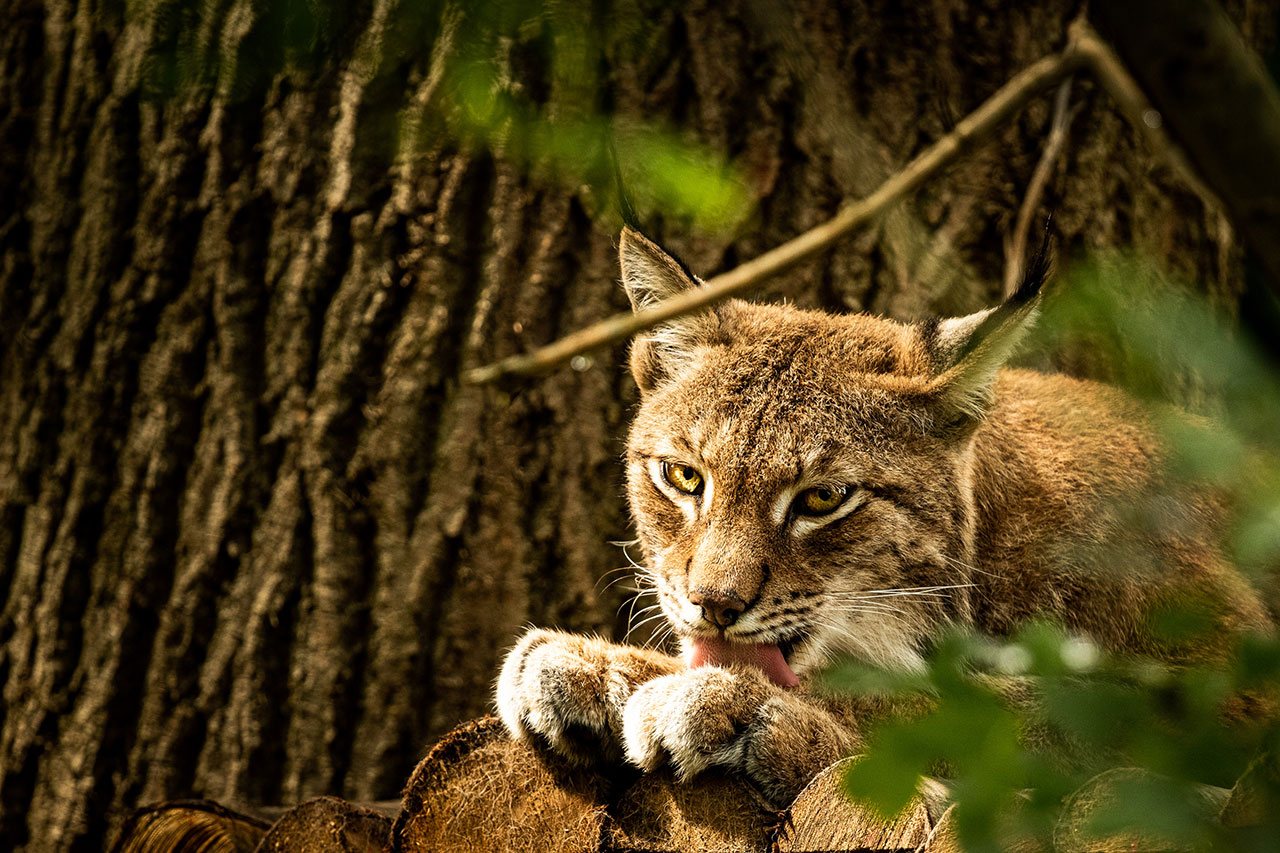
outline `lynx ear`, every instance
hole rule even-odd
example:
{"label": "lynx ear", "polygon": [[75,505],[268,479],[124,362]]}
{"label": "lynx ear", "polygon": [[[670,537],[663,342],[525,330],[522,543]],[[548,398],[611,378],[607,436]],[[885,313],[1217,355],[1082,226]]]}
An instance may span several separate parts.
{"label": "lynx ear", "polygon": [[[719,329],[719,318],[713,310],[678,318],[636,338],[632,345],[630,359],[633,376],[642,392],[647,392],[673,373],[679,365],[689,360],[697,346],[714,342]],[[619,249],[623,284],[634,310],[638,311],[701,283],[681,262],[639,232],[627,227],[622,230]]]}
{"label": "lynx ear", "polygon": [[1029,265],[1019,289],[1001,305],[963,317],[925,323],[921,328],[921,338],[938,371],[932,384],[934,393],[953,413],[975,419],[983,419],[991,403],[993,383],[997,372],[1008,360],[1031,327],[1039,311],[1042,287],[1049,270],[1047,255],[1043,250]]}

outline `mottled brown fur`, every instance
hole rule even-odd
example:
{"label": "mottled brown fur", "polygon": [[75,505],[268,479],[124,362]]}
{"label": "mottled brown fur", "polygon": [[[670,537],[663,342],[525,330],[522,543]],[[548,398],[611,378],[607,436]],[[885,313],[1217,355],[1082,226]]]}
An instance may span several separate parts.
{"label": "mottled brown fur", "polygon": [[[1271,616],[1220,551],[1223,510],[1211,494],[1170,477],[1147,410],[1114,388],[1058,376],[1001,368],[1036,312],[1037,288],[1028,286],[1002,307],[955,320],[913,325],[862,315],[843,316],[735,301],[647,334],[634,344],[631,366],[643,397],[628,443],[628,491],[650,582],[672,629],[682,641],[719,635],[744,643],[781,644],[803,687],[785,690],[748,665],[688,669],[677,657],[560,634],[533,632],[510,654],[497,694],[504,721],[517,736],[535,733],[567,756],[621,756],[648,770],[668,761],[684,776],[714,765],[732,766],[783,802],[821,767],[859,746],[859,721],[894,709],[833,701],[806,688],[806,673],[837,657],[854,656],[890,667],[916,668],[942,629],[956,624],[1003,636],[1032,617],[1050,617],[1104,647],[1179,662],[1217,658],[1241,630],[1270,630]],[[620,244],[625,285],[638,308],[697,283],[648,239],[627,230]],[[1211,615],[1211,630],[1186,643],[1159,637],[1151,628],[1151,615],[1169,604],[1190,604]],[[800,494],[814,488],[843,490],[844,502],[825,516],[808,517],[797,509]],[[700,494],[686,494],[670,482],[662,464],[690,466],[700,476]]]}

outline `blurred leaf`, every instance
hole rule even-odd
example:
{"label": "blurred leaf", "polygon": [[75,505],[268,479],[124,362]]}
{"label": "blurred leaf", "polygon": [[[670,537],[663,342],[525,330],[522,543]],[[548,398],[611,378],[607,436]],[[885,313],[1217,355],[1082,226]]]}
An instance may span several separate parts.
{"label": "blurred leaf", "polygon": [[[238,101],[261,96],[280,75],[354,73],[368,87],[359,104],[364,153],[377,167],[435,149],[441,136],[462,147],[484,146],[541,179],[579,191],[589,212],[616,228],[617,190],[609,146],[615,149],[628,190],[646,219],[677,219],[703,231],[727,233],[750,216],[752,201],[744,179],[726,156],[673,129],[611,114],[605,55],[631,54],[645,44],[656,57],[663,56],[659,11],[672,5],[660,1],[610,16],[591,4],[523,0],[472,0],[466,3],[425,0],[360,7],[320,0],[267,0],[247,11],[224,0],[196,5],[162,1],[129,4],[127,13],[150,37],[141,66],[141,89],[154,99],[196,94]],[[429,80],[420,103],[405,104],[406,88],[413,79]],[[380,28],[366,16],[384,14]]]}
{"label": "blurred leaf", "polygon": [[890,696],[928,692],[932,688],[928,674],[904,670],[891,670],[877,667],[855,659],[846,659],[826,669],[819,676],[823,685],[828,688],[865,696]]}

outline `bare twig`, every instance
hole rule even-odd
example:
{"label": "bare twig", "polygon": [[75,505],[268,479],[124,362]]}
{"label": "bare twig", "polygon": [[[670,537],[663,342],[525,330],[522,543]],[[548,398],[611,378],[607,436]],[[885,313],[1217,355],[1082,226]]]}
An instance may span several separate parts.
{"label": "bare twig", "polygon": [[946,134],[863,199],[847,205],[830,220],[733,269],[709,279],[702,287],[690,289],[639,312],[616,314],[528,354],[517,355],[464,373],[464,382],[487,383],[509,374],[532,374],[549,370],[588,350],[625,339],[631,335],[711,305],[742,292],[832,246],[837,240],[881,214],[892,204],[907,195],[979,141],[986,138],[1044,88],[1058,82],[1083,64],[1078,52],[1069,46],[1063,53],[1043,58],[1020,72]]}
{"label": "bare twig", "polygon": [[1144,93],[1109,45],[1105,43],[1087,23],[1078,21],[1072,24],[1071,40],[1093,77],[1100,83],[1130,122],[1143,133],[1154,150],[1162,155],[1194,192],[1212,206],[1220,208],[1221,204],[1216,194],[1206,186],[1181,149],[1163,129],[1163,120],[1159,112],[1154,110]]}
{"label": "bare twig", "polygon": [[1056,95],[1050,130],[1043,152],[1029,183],[1023,202],[1016,218],[1012,238],[1007,248],[1004,287],[1004,295],[1007,299],[1017,290],[1025,264],[1027,240],[1031,219],[1039,206],[1045,188],[1057,163],[1067,138],[1067,132],[1075,112],[1069,109],[1072,79],[1068,77],[1060,85]]}
{"label": "bare twig", "polygon": [[1265,274],[1256,280],[1280,295],[1280,161],[1280,90],[1257,55],[1247,45],[1241,33],[1215,0],[1129,0],[1123,3],[1098,3],[1091,6],[1091,18],[1153,106],[1149,123],[1161,125],[1205,187],[1210,188],[1243,243],[1251,250]]}

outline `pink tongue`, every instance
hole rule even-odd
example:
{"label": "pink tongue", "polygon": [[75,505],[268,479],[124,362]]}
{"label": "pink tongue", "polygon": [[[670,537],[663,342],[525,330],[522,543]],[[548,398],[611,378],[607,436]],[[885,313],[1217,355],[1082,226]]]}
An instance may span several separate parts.
{"label": "pink tongue", "polygon": [[710,665],[723,665],[735,663],[747,664],[760,668],[771,681],[785,688],[796,688],[799,683],[797,676],[786,662],[781,651],[777,645],[735,643],[722,638],[705,639],[696,637],[692,642],[692,653],[689,664],[693,668]]}

